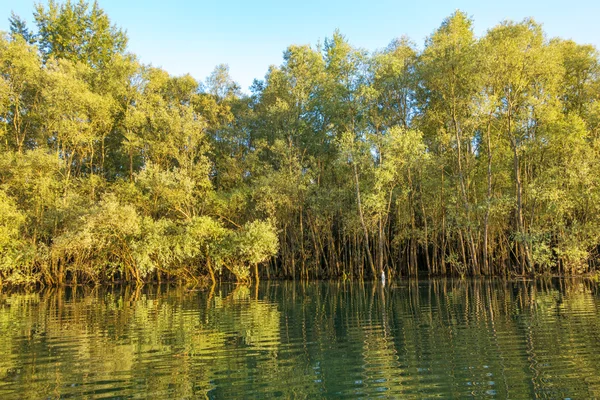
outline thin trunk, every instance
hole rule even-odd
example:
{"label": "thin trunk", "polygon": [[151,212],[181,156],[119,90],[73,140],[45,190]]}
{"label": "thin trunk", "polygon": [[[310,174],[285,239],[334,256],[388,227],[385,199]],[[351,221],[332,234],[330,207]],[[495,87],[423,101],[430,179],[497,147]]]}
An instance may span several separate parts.
{"label": "thin trunk", "polygon": [[364,214],[363,216],[361,197],[359,184],[358,173],[357,167],[355,162],[353,162],[354,169],[354,173],[356,188],[357,202],[359,214],[360,219],[363,230],[368,261],[374,278],[377,275],[373,259],[370,250],[368,232],[364,219]]}
{"label": "thin trunk", "polygon": [[[467,224],[467,238],[469,243],[473,274],[477,275],[477,259],[475,246],[471,230],[471,224],[470,211],[462,162],[462,139],[454,105],[453,107],[453,121],[455,129],[455,137],[457,145],[457,154],[458,168],[460,187]],[[464,262],[467,262],[466,258]]]}
{"label": "thin trunk", "polygon": [[303,217],[303,210],[301,206],[300,211],[300,234],[301,256],[301,275],[303,276],[305,273],[305,255],[304,238]]}
{"label": "thin trunk", "polygon": [[384,270],[384,244],[383,223],[382,218],[379,218],[378,241],[378,260],[379,274],[381,274]]}
{"label": "thin trunk", "polygon": [[441,195],[440,204],[441,208],[442,218],[442,229],[441,238],[442,242],[441,249],[441,270],[442,274],[446,274],[446,250],[447,242],[446,237],[447,233],[446,224],[446,209],[444,201],[445,201],[444,194],[444,184],[445,180],[444,171],[442,165],[441,172],[441,189],[440,187]]}
{"label": "thin trunk", "polygon": [[213,286],[216,285],[216,281],[215,274],[210,261],[210,258],[207,257],[207,263],[206,263],[208,268],[212,283]]}
{"label": "thin trunk", "polygon": [[492,189],[492,164],[491,141],[491,112],[490,115],[487,128],[487,154],[488,158],[487,169],[487,188],[486,207],[486,211],[484,219],[484,240],[483,249],[484,269],[486,272],[486,274],[490,274],[489,257],[488,251],[489,219],[491,205]]}
{"label": "thin trunk", "polygon": [[129,174],[130,182],[133,182],[133,150],[131,146],[129,148]]}
{"label": "thin trunk", "polygon": [[515,193],[517,202],[517,206],[515,210],[515,216],[517,232],[519,236],[517,243],[517,255],[519,256],[522,269],[521,270],[524,275],[526,271],[531,272],[531,266],[529,248],[525,237],[523,218],[523,211],[522,188],[520,164],[520,160],[518,152],[518,145],[517,140],[511,132],[512,110],[512,106],[509,106],[508,113],[508,132],[510,136],[510,141],[513,152],[513,171],[515,178]]}
{"label": "thin trunk", "polygon": [[[427,218],[425,214],[425,208],[424,206],[422,184],[419,186],[420,194],[420,202],[423,221],[425,238],[424,243],[424,249],[425,255],[428,274],[431,275],[433,271],[432,271],[429,253],[428,233],[428,229]],[[420,167],[419,171],[420,177],[421,182],[423,182],[422,174],[422,170]]]}

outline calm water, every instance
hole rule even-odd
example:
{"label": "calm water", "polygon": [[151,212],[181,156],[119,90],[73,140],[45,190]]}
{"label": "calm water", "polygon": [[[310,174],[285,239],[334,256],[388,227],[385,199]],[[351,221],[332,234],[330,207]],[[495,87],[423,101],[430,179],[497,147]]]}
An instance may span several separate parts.
{"label": "calm water", "polygon": [[402,398],[486,396],[505,398],[583,398],[600,397],[600,292],[595,285],[579,281],[523,282],[437,280],[397,284],[383,289],[378,284],[308,283],[273,282],[254,287],[219,286],[214,292],[191,292],[179,287],[109,288],[70,288],[33,294],[0,294],[0,398],[258,398],[381,397]]}

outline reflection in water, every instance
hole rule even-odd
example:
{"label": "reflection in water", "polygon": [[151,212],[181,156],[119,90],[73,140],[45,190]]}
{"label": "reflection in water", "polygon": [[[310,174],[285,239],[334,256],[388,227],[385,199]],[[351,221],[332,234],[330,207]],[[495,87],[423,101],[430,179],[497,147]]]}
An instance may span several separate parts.
{"label": "reflection in water", "polygon": [[221,286],[210,292],[190,292],[181,287],[107,288],[69,288],[34,294],[4,294],[0,296],[0,398],[116,397],[196,398],[335,397],[463,397],[469,395],[507,397],[581,398],[600,397],[600,361],[596,355],[600,344],[599,312],[600,297],[593,286],[581,281],[511,282],[492,280],[455,281],[437,280],[387,285],[374,284],[269,282],[257,287]]}

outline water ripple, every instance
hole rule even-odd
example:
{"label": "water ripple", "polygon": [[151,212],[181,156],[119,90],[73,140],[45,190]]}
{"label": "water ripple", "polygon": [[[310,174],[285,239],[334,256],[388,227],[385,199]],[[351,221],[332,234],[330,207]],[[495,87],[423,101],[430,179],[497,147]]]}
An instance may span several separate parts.
{"label": "water ripple", "polygon": [[174,287],[147,287],[137,291],[127,287],[96,290],[67,289],[35,294],[5,294],[0,296],[0,399],[44,398],[363,398],[508,397],[589,398],[600,397],[600,361],[596,354],[600,341],[598,288],[586,282],[504,282],[492,280],[455,281],[439,280],[421,282],[403,282],[384,289],[377,285],[329,283],[295,284],[286,282],[264,283],[257,289],[224,285],[213,292],[190,292]]}

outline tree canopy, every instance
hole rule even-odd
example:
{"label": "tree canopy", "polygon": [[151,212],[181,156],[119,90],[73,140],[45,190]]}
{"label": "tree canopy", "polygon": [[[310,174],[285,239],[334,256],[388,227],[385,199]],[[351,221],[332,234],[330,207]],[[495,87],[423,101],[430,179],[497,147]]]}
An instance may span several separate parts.
{"label": "tree canopy", "polygon": [[394,39],[387,48],[372,52],[354,47],[337,31],[319,47],[293,45],[285,50],[281,66],[274,66],[244,94],[230,76],[227,65],[218,65],[204,83],[140,63],[127,50],[127,34],[112,23],[98,4],[82,1],[36,5],[32,29],[17,15],[10,15],[10,31],[0,38],[0,281],[14,284],[179,278],[194,282],[232,278],[243,282],[260,276],[294,278],[363,278],[420,274],[483,275],[579,274],[597,271],[600,234],[600,66],[596,48],[557,38],[549,39],[535,20],[501,22],[481,37],[474,36],[471,19],[459,10],[445,19],[420,50],[407,38]]}

